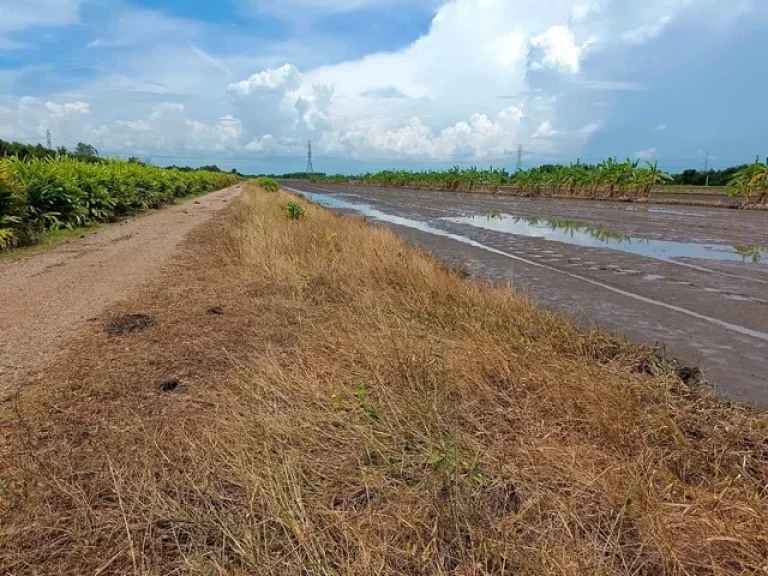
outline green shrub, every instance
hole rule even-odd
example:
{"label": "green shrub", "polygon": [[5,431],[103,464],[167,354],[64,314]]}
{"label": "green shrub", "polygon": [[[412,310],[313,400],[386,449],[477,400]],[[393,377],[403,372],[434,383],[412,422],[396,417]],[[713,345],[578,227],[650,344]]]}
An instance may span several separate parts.
{"label": "green shrub", "polygon": [[299,202],[295,201],[291,201],[283,207],[283,210],[289,219],[299,220],[305,218],[305,210]]}
{"label": "green shrub", "polygon": [[258,185],[265,190],[271,192],[279,192],[279,185],[276,180],[268,177],[263,177],[258,179]]}

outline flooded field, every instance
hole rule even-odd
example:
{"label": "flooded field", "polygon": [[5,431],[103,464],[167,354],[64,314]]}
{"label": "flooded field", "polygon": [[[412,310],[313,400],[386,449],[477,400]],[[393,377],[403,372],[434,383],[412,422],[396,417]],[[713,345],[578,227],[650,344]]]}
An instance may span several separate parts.
{"label": "flooded field", "polygon": [[673,208],[580,201],[491,197],[457,193],[291,183],[289,187],[328,207],[361,215],[395,229],[401,236],[430,250],[448,263],[464,265],[470,273],[499,282],[511,282],[517,290],[551,309],[570,314],[583,328],[596,327],[642,342],[664,342],[670,352],[688,363],[700,365],[719,392],[732,399],[768,407],[768,378],[765,368],[768,351],[768,213],[679,206]]}

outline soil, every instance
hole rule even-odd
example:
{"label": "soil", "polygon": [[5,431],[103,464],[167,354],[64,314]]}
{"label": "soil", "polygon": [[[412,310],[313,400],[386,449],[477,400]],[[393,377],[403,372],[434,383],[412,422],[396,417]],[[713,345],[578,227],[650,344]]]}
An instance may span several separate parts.
{"label": "soil", "polygon": [[765,370],[768,353],[768,264],[687,258],[664,260],[593,246],[579,246],[538,238],[526,237],[446,221],[441,218],[480,215],[486,216],[495,210],[517,216],[582,221],[629,236],[658,240],[738,246],[768,246],[768,212],[685,206],[658,206],[589,201],[500,197],[477,194],[343,186],[317,185],[293,182],[289,186],[295,190],[332,195],[347,202],[365,204],[381,212],[418,221],[472,242],[463,242],[397,223],[384,223],[410,241],[427,249],[451,265],[460,266],[473,276],[501,283],[511,283],[516,289],[550,309],[569,314],[583,329],[599,328],[639,342],[661,343],[685,365],[701,367],[708,381],[724,398],[768,408],[768,375]]}
{"label": "soil", "polygon": [[[208,220],[240,194],[243,184],[200,197],[193,202],[183,202],[153,213],[128,219],[118,224],[107,226],[45,252],[0,263],[0,333],[4,342],[0,353],[0,399],[28,374],[48,361],[78,328],[101,315],[108,307],[134,293],[138,287],[156,277],[173,258],[183,238],[196,226]],[[141,321],[124,317],[111,327],[118,333],[140,328]]]}
{"label": "soil", "polygon": [[120,335],[143,331],[148,329],[155,325],[154,319],[149,316],[142,314],[122,314],[109,321],[105,326],[105,331],[111,334]]}

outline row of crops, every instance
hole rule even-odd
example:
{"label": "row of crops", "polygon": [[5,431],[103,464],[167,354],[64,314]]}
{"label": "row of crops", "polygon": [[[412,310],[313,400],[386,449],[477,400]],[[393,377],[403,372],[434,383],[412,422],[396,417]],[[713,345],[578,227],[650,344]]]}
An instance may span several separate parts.
{"label": "row of crops", "polygon": [[[660,169],[657,163],[646,163],[642,165],[637,161],[627,160],[623,162],[609,159],[599,164],[593,165],[580,164],[543,166],[510,174],[503,170],[480,170],[476,168],[462,169],[458,167],[443,171],[402,171],[390,170],[359,175],[351,178],[341,175],[318,177],[324,182],[346,182],[352,180],[367,185],[435,190],[461,190],[470,191],[480,188],[489,188],[497,192],[503,186],[515,188],[519,194],[529,196],[563,196],[612,199],[625,197],[648,198],[655,187],[671,181],[672,177]],[[768,164],[757,162],[743,168],[736,173],[731,184],[732,195],[742,196],[745,206],[768,205]]]}
{"label": "row of crops", "polygon": [[108,222],[143,209],[158,208],[179,198],[204,193],[232,185],[240,179],[236,175],[203,171],[182,171],[129,162],[106,160],[90,163],[68,157],[22,160],[16,157],[0,159],[0,250],[33,243],[50,229],[74,228],[100,222]]}

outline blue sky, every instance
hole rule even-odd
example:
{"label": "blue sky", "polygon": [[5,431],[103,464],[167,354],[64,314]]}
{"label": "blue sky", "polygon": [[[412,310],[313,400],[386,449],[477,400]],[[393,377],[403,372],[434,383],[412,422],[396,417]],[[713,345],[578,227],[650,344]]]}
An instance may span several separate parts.
{"label": "blue sky", "polygon": [[658,160],[668,170],[702,166],[708,151],[713,166],[724,166],[768,155],[768,118],[762,106],[768,84],[764,61],[768,46],[768,3],[760,0],[441,0],[70,0],[0,0],[0,138],[42,143],[49,129],[57,146],[87,141],[107,155],[137,155],[161,164],[216,164],[252,172],[304,170],[307,140],[313,140],[316,171],[351,172],[383,168],[441,168],[452,164],[512,167],[518,146],[523,146],[525,163],[591,161],[613,156]]}

